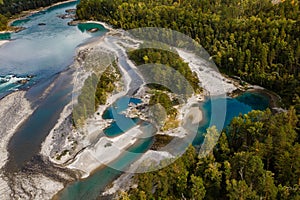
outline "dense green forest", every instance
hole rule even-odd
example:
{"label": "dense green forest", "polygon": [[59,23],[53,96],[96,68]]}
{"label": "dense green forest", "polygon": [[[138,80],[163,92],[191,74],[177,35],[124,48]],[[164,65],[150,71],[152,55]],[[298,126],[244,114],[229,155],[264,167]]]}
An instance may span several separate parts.
{"label": "dense green forest", "polygon": [[[297,117],[294,109],[290,109],[287,113],[272,114],[270,110],[262,111],[253,111],[243,116],[236,117],[228,127],[227,132],[223,132],[214,150],[206,156],[199,156],[193,146],[188,148],[184,155],[167,167],[157,171],[135,175],[135,180],[138,184],[138,187],[125,192],[120,195],[120,199],[131,199],[136,200],[145,199],[209,199],[214,200],[218,199],[222,200],[269,199],[277,199],[296,200],[300,199],[300,150],[299,139],[296,132]],[[208,129],[209,134],[205,137],[211,137],[218,131],[213,127]]]}
{"label": "dense green forest", "polygon": [[[141,49],[134,50],[128,52],[129,57],[137,66],[148,84],[146,85],[154,90],[153,94],[150,99],[149,105],[152,106],[152,118],[161,130],[167,130],[178,127],[179,123],[176,119],[177,114],[177,110],[174,106],[178,105],[179,101],[183,101],[195,93],[200,93],[202,90],[199,85],[199,80],[196,74],[192,72],[188,64],[183,61],[177,53],[174,53],[174,50],[169,47],[153,49],[155,48],[147,48],[141,45]],[[168,94],[162,91],[166,91],[170,94],[177,98],[171,99]],[[160,103],[160,107],[156,105]],[[151,64],[156,64],[153,67]],[[150,64],[148,67],[147,64]]]}
{"label": "dense green forest", "polygon": [[14,15],[27,10],[34,9],[51,5],[52,4],[59,2],[65,1],[67,0],[21,0],[23,1],[17,0],[0,0],[0,31],[2,30],[6,30],[7,28],[8,19]]}
{"label": "dense green forest", "polygon": [[[276,92],[282,97],[284,105],[289,111],[275,114],[269,110],[263,111],[253,111],[245,115],[234,118],[229,126],[223,131],[216,147],[208,156],[202,157],[194,147],[190,147],[184,155],[167,167],[161,170],[134,176],[138,187],[120,194],[120,199],[251,199],[300,199],[300,138],[299,134],[300,94],[299,75],[300,59],[300,13],[298,0],[286,0],[276,4],[268,0],[163,0],[159,1],[147,0],[81,0],[78,6],[77,15],[79,19],[93,19],[107,22],[117,28],[130,29],[142,27],[164,27],[184,33],[199,42],[209,53],[221,71],[229,75],[236,75],[251,83],[260,85]],[[165,53],[151,49],[142,49],[128,54],[139,65],[149,63],[167,63],[162,62]],[[152,98],[152,102],[170,102],[165,107],[171,106],[171,101],[163,95],[158,94]],[[207,130],[206,138],[216,134],[217,130],[213,126]],[[178,63],[168,63],[172,66],[178,66]]]}
{"label": "dense green forest", "polygon": [[251,83],[260,85],[277,92],[282,96],[285,104],[290,105],[296,97],[300,95],[299,75],[300,55],[300,43],[299,39],[300,25],[300,21],[299,0],[286,0],[282,3],[274,4],[269,0],[232,0],[228,1],[214,0],[163,0],[159,1],[147,0],[81,0],[78,6],[77,14],[79,19],[94,19],[107,22],[113,26],[128,29],[143,27],[160,27],[169,28],[184,33],[198,41],[209,53],[213,58],[220,70],[228,74],[238,75],[243,79]]}
{"label": "dense green forest", "polygon": [[[145,79],[149,78],[148,74],[152,74],[151,78],[151,82],[157,83],[161,83],[161,85],[149,84],[156,89],[166,89],[165,86],[171,86],[172,92],[177,94],[181,94],[185,96],[190,96],[194,92],[198,93],[202,90],[199,86],[199,81],[197,75],[191,71],[190,67],[180,58],[178,54],[174,53],[169,46],[169,51],[158,49],[143,48],[141,45],[141,49],[139,49],[128,52],[130,59],[135,62],[139,69],[144,75]],[[147,68],[142,66],[151,63],[159,65],[160,64],[164,65],[169,67],[151,67]],[[177,71],[179,73],[173,73]]]}
{"label": "dense green forest", "polygon": [[94,73],[85,80],[83,87],[79,96],[78,97],[78,102],[73,108],[73,121],[74,125],[79,125],[80,127],[84,123],[87,118],[92,116],[95,112],[98,109],[99,105],[103,105],[106,103],[108,94],[113,92],[115,88],[115,82],[120,79],[120,74],[117,69],[117,65],[114,61],[111,66],[110,66],[102,73],[100,77]]}

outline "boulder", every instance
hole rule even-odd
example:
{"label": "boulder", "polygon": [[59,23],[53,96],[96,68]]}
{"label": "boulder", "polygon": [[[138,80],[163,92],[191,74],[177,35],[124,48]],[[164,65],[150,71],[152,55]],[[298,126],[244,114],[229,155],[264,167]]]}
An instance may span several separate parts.
{"label": "boulder", "polygon": [[88,32],[93,33],[99,31],[99,28],[94,28],[87,30]]}

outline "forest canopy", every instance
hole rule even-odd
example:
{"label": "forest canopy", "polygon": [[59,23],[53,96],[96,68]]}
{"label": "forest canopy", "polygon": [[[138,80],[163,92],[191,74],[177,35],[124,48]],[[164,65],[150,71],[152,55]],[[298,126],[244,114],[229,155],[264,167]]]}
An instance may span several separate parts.
{"label": "forest canopy", "polygon": [[[177,94],[181,94],[185,96],[191,96],[194,92],[198,93],[202,90],[199,85],[200,83],[198,78],[196,74],[192,72],[188,64],[183,61],[178,54],[175,53],[170,50],[168,51],[158,49],[146,48],[140,47],[142,48],[128,52],[129,59],[133,60],[137,66],[146,79],[149,79],[148,75],[152,73],[151,79],[153,83],[162,83],[162,85],[156,85],[156,89],[163,89],[162,86],[168,86],[172,85],[172,92]],[[164,65],[161,67],[145,67],[142,65],[148,65],[146,64]]]}
{"label": "forest canopy", "polygon": [[[194,147],[190,147],[185,154],[169,166],[158,171],[135,175],[137,187],[121,194],[119,199],[238,199],[300,199],[300,167],[299,124],[298,119],[300,115],[300,43],[299,39],[300,31],[300,13],[298,0],[286,0],[275,4],[270,0],[184,0],[162,0],[158,1],[148,0],[81,0],[78,5],[77,14],[78,19],[92,19],[106,22],[118,28],[122,28],[126,30],[143,27],[159,27],[168,28],[186,34],[201,44],[208,52],[221,71],[229,75],[236,75],[253,84],[260,85],[279,94],[282,98],[287,111],[275,114],[269,110],[263,111],[253,111],[245,115],[234,118],[229,126],[222,133],[217,145],[207,157],[199,157]],[[128,55],[138,64],[146,64],[157,52],[148,49],[136,51]],[[212,127],[206,130],[211,133],[218,132]]]}
{"label": "forest canopy", "polygon": [[[207,199],[216,200],[269,199],[277,199],[296,200],[300,198],[300,189],[299,185],[300,169],[300,146],[296,131],[297,118],[294,110],[291,109],[287,112],[274,115],[269,110],[263,111],[253,111],[245,115],[234,118],[228,128],[227,132],[222,132],[217,145],[214,150],[204,157],[200,157],[196,152],[195,148],[190,146],[183,156],[167,167],[157,171],[140,174],[135,175],[135,181],[138,186],[125,193],[120,194],[120,199],[130,199],[134,200],[143,199]],[[218,131],[213,127],[206,130],[212,132]]]}
{"label": "forest canopy", "polygon": [[21,0],[23,1],[17,0],[0,0],[0,31],[5,30],[7,29],[8,21],[9,18],[16,14],[18,14],[22,12],[27,10],[34,9],[51,5],[52,4],[65,1],[66,0]]}
{"label": "forest canopy", "polygon": [[210,54],[220,70],[230,75],[238,75],[244,80],[254,84],[258,84],[279,93],[283,98],[284,104],[291,105],[294,99],[300,96],[299,74],[300,56],[300,43],[299,39],[300,21],[299,0],[287,0],[281,3],[274,4],[269,0],[232,0],[228,1],[212,0],[187,0],[183,1],[177,0],[163,0],[159,1],[145,0],[81,0],[78,6],[77,13],[78,19],[93,19],[106,22],[118,28],[129,29],[144,27],[158,27],[169,28],[183,33],[191,37],[200,43]]}

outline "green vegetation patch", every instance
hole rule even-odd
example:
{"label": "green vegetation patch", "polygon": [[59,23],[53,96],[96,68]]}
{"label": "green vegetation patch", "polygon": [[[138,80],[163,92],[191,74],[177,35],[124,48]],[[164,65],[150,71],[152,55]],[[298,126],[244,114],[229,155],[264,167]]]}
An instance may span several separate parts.
{"label": "green vegetation patch", "polygon": [[[223,199],[227,200],[246,199],[268,199],[272,200],[281,199],[291,199],[295,200],[300,198],[300,189],[299,184],[300,170],[300,150],[299,139],[297,136],[297,117],[293,108],[284,113],[272,114],[270,110],[264,111],[253,111],[248,114],[241,116],[235,118],[228,127],[227,132],[223,132],[220,137],[216,146],[205,157],[199,157],[195,148],[190,146],[184,154],[173,163],[166,167],[157,171],[140,174],[135,174],[135,182],[138,183],[138,187],[130,190],[129,192],[121,194],[120,199],[128,198],[133,200],[140,199],[180,199],[183,197],[186,199]],[[159,136],[158,145],[165,143],[159,141],[168,141],[168,138]],[[209,129],[208,132],[217,130]]]}
{"label": "green vegetation patch", "polygon": [[[25,11],[42,7],[50,6],[52,4],[65,1],[66,0],[38,0],[40,1],[32,0],[21,0],[23,1],[17,0],[0,0],[0,31],[3,31],[8,29],[8,20],[12,17],[17,18],[19,14],[23,11]],[[14,28],[9,28],[12,29]]]}
{"label": "green vegetation patch", "polygon": [[6,30],[7,28],[8,21],[7,17],[3,16],[5,15],[0,14],[0,31]]}
{"label": "green vegetation patch", "polygon": [[69,150],[63,150],[65,151],[61,152],[61,154],[57,155],[56,159],[59,160],[61,160],[62,157],[68,154],[66,153],[69,153]]}
{"label": "green vegetation patch", "polygon": [[153,95],[151,97],[149,103],[150,106],[154,105],[158,103],[161,104],[166,111],[167,115],[177,115],[177,111],[174,107],[173,109],[174,104],[172,100],[170,99],[169,95],[164,92],[159,91],[155,91]]}
{"label": "green vegetation patch", "polygon": [[152,95],[149,102],[149,107],[150,105],[152,117],[158,126],[160,127],[161,131],[166,131],[177,128],[179,126],[180,122],[176,119],[178,112],[176,108],[173,107],[178,104],[177,99],[173,100],[168,96],[172,94],[170,92],[169,95],[165,92],[157,90],[155,90]]}
{"label": "green vegetation patch", "polygon": [[73,109],[73,123],[80,126],[83,125],[86,119],[94,114],[97,109],[99,105],[103,105],[106,103],[108,95],[114,91],[116,85],[115,84],[120,78],[120,74],[118,70],[115,62],[105,70],[102,74],[98,76],[94,73],[86,79],[80,95],[78,97],[78,104],[75,105]]}
{"label": "green vegetation patch", "polygon": [[[177,53],[174,53],[174,50],[167,51],[159,49],[144,48],[141,45],[141,49],[135,50],[128,53],[130,59],[134,61],[145,78],[149,82],[150,87],[157,89],[170,91],[179,95],[183,95],[184,97],[188,97],[195,92],[200,92],[201,90],[198,78],[196,74],[192,72],[188,64],[183,61]],[[146,64],[150,65],[142,66]]]}
{"label": "green vegetation patch", "polygon": [[156,134],[154,137],[154,142],[152,146],[151,145],[151,150],[159,150],[163,147],[170,143],[174,137],[166,135],[164,135]]}
{"label": "green vegetation patch", "polygon": [[[300,30],[299,15],[300,17],[299,0],[286,0],[274,5],[271,0],[233,0],[229,1],[209,0],[179,0],[175,1],[169,0],[160,1],[146,0],[81,0],[78,6],[77,13],[79,19],[95,19],[106,22],[116,27],[128,30],[131,29],[145,27],[158,27],[167,28],[180,32],[189,36],[202,45],[222,72],[239,76],[244,80],[251,83],[260,85],[278,93],[282,96],[285,104],[289,106],[293,104],[292,100],[300,96],[300,83],[299,79],[300,59],[300,43],[299,36]],[[147,55],[150,60],[152,55],[143,54],[138,58],[143,62],[142,58]],[[153,35],[152,38],[156,38],[158,42],[162,36],[158,34],[157,36]]]}

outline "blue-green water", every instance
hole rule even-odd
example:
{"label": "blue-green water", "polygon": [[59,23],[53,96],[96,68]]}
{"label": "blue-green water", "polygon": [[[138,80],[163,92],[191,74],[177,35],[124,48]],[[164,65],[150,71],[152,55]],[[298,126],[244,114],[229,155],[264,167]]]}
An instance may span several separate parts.
{"label": "blue-green water", "polygon": [[142,121],[138,118],[133,118],[133,119],[125,117],[124,115],[117,115],[114,119],[114,121],[109,127],[104,130],[104,134],[109,137],[114,137],[118,136],[127,131],[131,128],[137,125],[137,124]]}
{"label": "blue-green water", "polygon": [[115,115],[116,114],[120,114],[127,109],[129,104],[132,103],[137,105],[138,104],[142,103],[142,100],[141,100],[137,98],[133,98],[126,96],[124,96],[120,98],[115,102],[114,102],[112,106],[111,106],[105,111],[103,115],[103,119],[113,119]]}
{"label": "blue-green water", "polygon": [[[66,9],[76,8],[77,2],[72,2],[59,5],[37,13],[25,19],[16,21],[12,24],[27,28],[21,32],[9,34],[10,42],[0,46],[0,97],[16,90],[30,87],[27,96],[38,108],[18,130],[11,139],[8,146],[9,156],[8,169],[14,170],[18,170],[22,168],[26,162],[30,161],[32,157],[39,152],[40,145],[53,127],[58,119],[60,113],[64,107],[71,99],[71,92],[73,88],[71,84],[72,70],[65,71],[69,65],[73,62],[77,46],[91,39],[102,35],[108,32],[100,24],[94,24],[100,31],[93,33],[83,32],[76,26],[68,26],[67,23],[72,19],[62,19],[57,16],[65,13]],[[44,91],[54,80],[54,87],[46,97],[40,98]],[[35,75],[25,84],[21,84],[17,82],[19,79],[26,78],[29,75]],[[90,23],[86,26],[90,27],[94,25]],[[41,27],[40,23],[46,24]],[[5,37],[9,37],[6,33]]]}
{"label": "blue-green water", "polygon": [[[203,120],[200,125],[198,130],[198,134],[193,141],[193,145],[200,145],[203,141],[204,138],[203,135],[208,127],[215,125],[219,131],[223,130],[227,126],[228,126],[233,118],[247,113],[253,110],[265,110],[269,105],[269,101],[268,97],[262,94],[249,92],[246,92],[236,98],[215,98],[209,99],[202,103],[201,106],[204,116]],[[222,117],[220,117],[218,112],[212,113],[212,105],[218,107],[218,105],[223,106],[225,100],[226,102],[226,114],[225,119]],[[217,111],[224,108],[223,107],[219,109],[214,109]]]}
{"label": "blue-green water", "polygon": [[11,39],[11,33],[4,33],[0,34],[0,40],[7,40]]}
{"label": "blue-green water", "polygon": [[[60,72],[72,63],[75,53],[75,48],[82,43],[87,41],[91,38],[103,35],[107,30],[102,26],[98,24],[88,23],[87,25],[83,24],[79,24],[78,26],[68,26],[67,23],[72,19],[62,19],[56,16],[64,14],[66,9],[76,8],[77,1],[56,6],[34,14],[25,19],[14,21],[12,25],[25,27],[26,29],[17,33],[10,33],[0,34],[0,40],[9,39],[10,41],[0,47],[0,75],[5,76],[11,74],[19,76],[36,75],[34,82],[37,83],[44,81],[55,74]],[[0,86],[0,95],[16,88],[22,88],[23,85],[11,84],[11,88],[7,86],[5,90],[1,90],[1,83]],[[92,34],[82,30],[86,27],[90,28],[94,27],[100,30]],[[40,22],[47,25],[39,26]]]}
{"label": "blue-green water", "polygon": [[93,23],[79,23],[78,26],[78,28],[82,33],[87,32],[92,29],[98,29],[98,31],[93,34],[101,33],[101,31],[105,31],[105,29],[102,25]]}
{"label": "blue-green water", "polygon": [[[11,41],[0,47],[0,74],[2,78],[8,75],[15,75],[22,78],[28,75],[37,75],[24,87],[31,86],[36,83],[28,92],[34,96],[40,96],[35,93],[41,93],[46,86],[39,87],[45,83],[50,84],[52,80],[72,62],[75,54],[75,47],[91,38],[104,34],[106,30],[96,23],[95,26],[101,31],[94,33],[89,33],[86,31],[92,28],[93,24],[80,24],[78,27],[74,26],[67,26],[68,19],[61,19],[56,16],[64,13],[66,9],[74,8],[77,3],[67,3],[33,15],[25,19],[14,22],[14,25],[26,27],[26,29],[18,33],[6,34],[1,34],[0,39],[10,39]],[[19,169],[37,153],[40,145],[55,123],[61,110],[70,99],[70,94],[71,88],[68,81],[71,75],[66,74],[59,78],[56,82],[55,86],[49,96],[40,103],[39,107],[29,119],[20,128],[9,143],[10,161],[10,166]],[[151,145],[152,137],[141,140],[126,152],[117,160],[110,165],[114,168],[106,167],[97,171],[87,179],[78,181],[67,186],[60,194],[60,199],[96,199],[99,194],[107,184],[122,173],[115,169],[123,169],[135,160],[139,158],[140,154],[132,154],[132,152],[145,152]],[[235,99],[228,98],[224,99],[217,98],[205,101],[202,105],[204,113],[204,120],[199,129],[198,134],[193,143],[200,144],[203,138],[203,134],[208,126],[215,125],[220,130],[230,122],[233,117],[246,113],[254,109],[264,109],[268,103],[268,99],[258,94],[247,93]],[[116,122],[112,126],[105,130],[107,135],[114,136],[121,134],[125,130],[131,128],[137,124],[129,118],[130,122],[122,124],[124,116],[120,113],[125,110],[129,101],[123,100],[113,105],[117,107],[112,110],[113,116]],[[23,85],[14,84],[8,85],[6,82],[4,89],[0,91],[0,95],[22,87]],[[224,122],[218,112],[218,106],[222,107],[225,100],[226,104],[226,117]],[[139,103],[138,99],[133,99],[132,103]],[[45,26],[39,26],[39,23],[45,23]],[[210,108],[213,102],[215,109]],[[123,127],[118,131],[118,126]],[[104,115],[110,115],[109,112]]]}
{"label": "blue-green water", "polygon": [[122,174],[122,169],[124,169],[139,158],[147,149],[149,149],[152,144],[152,137],[149,138],[141,139],[133,146],[126,151],[115,161],[110,164],[110,167],[105,167],[96,171],[93,175],[84,180],[78,181],[69,185],[58,195],[59,199],[64,200],[80,200],[84,199],[91,200],[96,199],[103,190],[107,185],[107,184],[111,182],[120,175]]}
{"label": "blue-green water", "polygon": [[236,99],[241,102],[243,102],[251,107],[252,109],[257,110],[262,110],[266,109],[269,105],[270,103],[269,98],[268,98],[264,95],[257,92],[246,92],[236,98]]}
{"label": "blue-green water", "polygon": [[[193,145],[200,145],[203,141],[203,136],[209,126],[214,125],[220,130],[227,126],[234,117],[247,113],[252,110],[258,108],[262,110],[266,109],[268,107],[269,101],[267,97],[259,94],[253,93],[246,93],[236,98],[215,98],[206,100],[201,106],[202,111],[203,109],[204,118],[203,122],[199,125],[198,133],[193,142]],[[126,152],[116,161],[112,164],[113,168],[109,167],[105,167],[99,170],[94,174],[88,178],[84,180],[78,181],[68,186],[58,195],[61,200],[71,200],[87,199],[91,200],[96,199],[106,186],[118,176],[122,173],[114,168],[121,169],[123,168],[115,165],[124,165],[124,168],[131,163],[136,160],[139,156],[138,155],[134,156],[132,153]],[[140,152],[144,152],[148,149],[150,145],[146,145],[152,140],[150,138],[142,140],[147,142],[147,144],[140,143],[133,147],[139,149]],[[225,122],[223,116],[219,114],[218,109],[222,109],[225,104],[226,113]],[[126,108],[128,101],[122,100],[118,102],[122,102],[121,110],[127,109]],[[111,109],[110,112],[106,112],[105,117],[108,118],[112,118],[117,115],[111,115]],[[213,109],[214,113],[211,113]]]}
{"label": "blue-green water", "polygon": [[114,137],[119,135],[125,132],[136,125],[136,124],[141,122],[140,118],[136,118],[132,119],[125,116],[122,112],[125,111],[130,103],[137,104],[142,103],[142,101],[141,100],[136,98],[131,98],[126,96],[119,99],[111,106],[104,112],[103,117],[105,119],[114,119],[113,123],[107,128],[103,132],[109,137]]}

